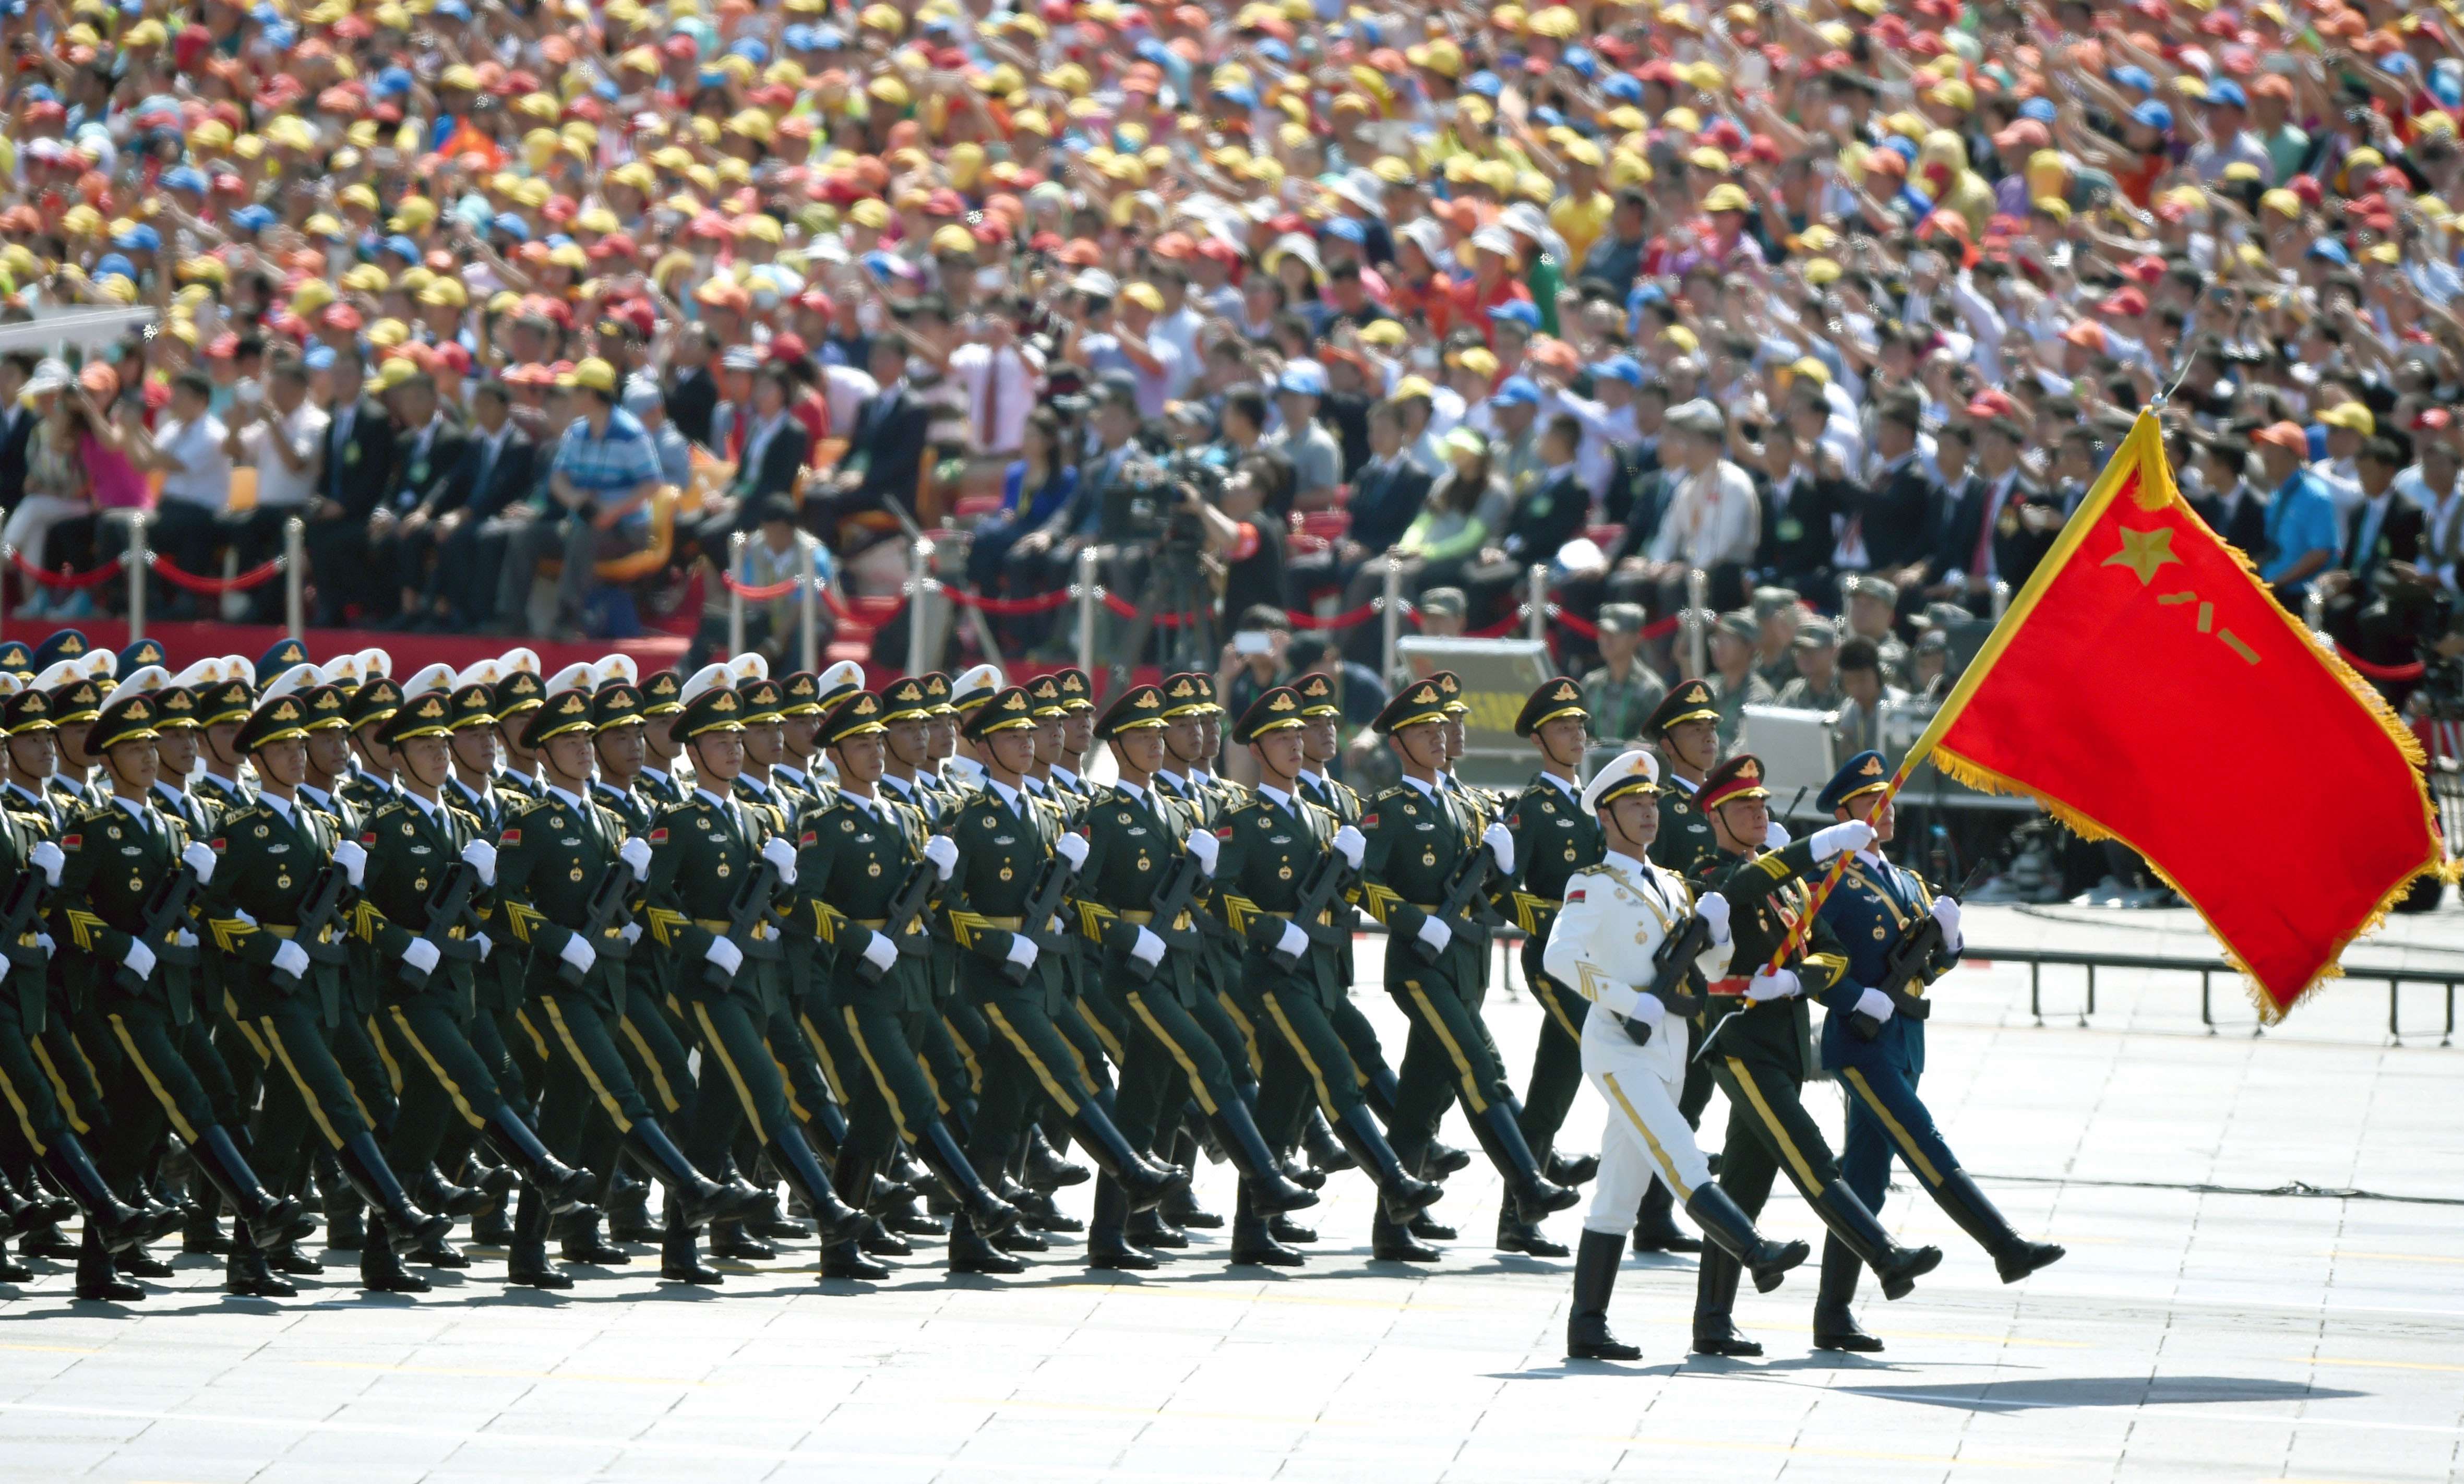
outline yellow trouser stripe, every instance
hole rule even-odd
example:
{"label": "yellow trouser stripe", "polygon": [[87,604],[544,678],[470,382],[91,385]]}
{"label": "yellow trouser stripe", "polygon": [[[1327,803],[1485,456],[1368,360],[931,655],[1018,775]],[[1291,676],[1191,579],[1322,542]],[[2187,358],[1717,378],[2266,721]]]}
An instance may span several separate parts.
{"label": "yellow trouser stripe", "polygon": [[817,1028],[806,1014],[800,1012],[798,1018],[800,1026],[818,1061],[834,1100],[844,1109],[849,1101],[845,1085],[836,1069],[834,1060]]}
{"label": "yellow trouser stripe", "polygon": [[887,1106],[901,1139],[912,1143],[914,1140],[900,1104],[878,1060],[870,1050],[852,1008],[843,1007],[842,1014],[848,1030]]}
{"label": "yellow trouser stripe", "polygon": [[952,1110],[952,1103],[943,1093],[938,1079],[934,1074],[929,1060],[919,1053],[916,1057],[917,1068],[933,1096],[937,1113],[946,1117]]}
{"label": "yellow trouser stripe", "polygon": [[1026,1061],[1055,1103],[1072,1119],[1079,1114],[1078,1104],[1035,1053],[1027,1042],[996,1006],[986,1005],[982,1009],[989,1023],[1009,1041],[1018,1053]]}
{"label": "yellow trouser stripe", "polygon": [[399,1099],[405,1089],[405,1078],[401,1068],[385,1040],[379,1022],[373,1014],[367,1018],[365,1029],[388,1075],[390,1093]]}
{"label": "yellow trouser stripe", "polygon": [[1579,1043],[1581,1031],[1561,1005],[1558,995],[1553,989],[1545,987],[1543,982],[1535,979],[1530,983],[1535,996],[1541,1000],[1552,1019],[1568,1037]]}
{"label": "yellow trouser stripe", "polygon": [[470,1103],[462,1090],[443,1065],[421,1042],[400,1006],[391,1008],[392,1017],[399,1032],[448,1094],[456,1110],[473,1129],[485,1129],[486,1122]]}
{"label": "yellow trouser stripe", "polygon": [[323,1108],[284,1044],[271,1017],[265,1017],[260,1021],[266,1040],[272,1047],[275,1056],[291,1077],[315,1124],[332,1147],[338,1150],[341,1148],[343,1141],[332,1124]]}
{"label": "yellow trouser stripe", "polygon": [[1167,1032],[1158,1020],[1147,1007],[1141,994],[1133,990],[1127,997],[1129,1004],[1155,1039],[1164,1046],[1184,1073],[1190,1091],[1205,1116],[1212,1118],[1218,1113],[1218,1107],[1191,1057]]}
{"label": "yellow trouser stripe", "polygon": [[0,1095],[4,1095],[17,1118],[25,1141],[37,1160],[47,1154],[47,1147],[35,1133],[26,1102],[4,1074],[0,1072]]}
{"label": "yellow trouser stripe", "polygon": [[1745,1064],[1737,1057],[1724,1058],[1732,1074],[1744,1090],[1750,1104],[1764,1122],[1796,1177],[1801,1189],[1811,1197],[1820,1187],[1809,1163],[1796,1147]]}
{"label": "yellow trouser stripe", "polygon": [[1602,1077],[1614,1098],[1644,1141],[1651,1154],[1660,1166],[1664,1180],[1681,1204],[1690,1201],[1692,1191],[1679,1177],[1673,1163],[1659,1141],[1619,1086],[1614,1074],[1603,1073]]}
{"label": "yellow trouser stripe", "polygon": [[1941,1176],[1903,1126],[1874,1092],[1859,1069],[1849,1066],[1843,1073],[1854,1087],[1882,1122],[1904,1155],[1910,1165],[1929,1186],[1938,1187],[1942,1183]]}
{"label": "yellow trouser stripe", "polygon": [[1219,1005],[1240,1029],[1243,1034],[1252,1075],[1257,1078],[1264,1075],[1264,1062],[1253,1026],[1236,1003],[1225,993],[1218,991],[1217,998]]}
{"label": "yellow trouser stripe", "polygon": [[1086,1011],[1082,1003],[1081,1014],[1089,1028],[1115,1067],[1123,1066],[1126,1058],[1125,1048],[1101,1018]]}
{"label": "yellow trouser stripe", "polygon": [[630,1134],[631,1122],[623,1114],[620,1101],[614,1097],[572,1033],[556,997],[542,995],[540,1000],[564,1049],[583,1077],[586,1084],[621,1136]]}
{"label": "yellow trouser stripe", "polygon": [[229,1019],[248,1044],[262,1065],[270,1067],[274,1058],[272,1052],[241,1014],[237,1006],[235,995],[226,990],[224,997],[224,1007]]}
{"label": "yellow trouser stripe", "polygon": [[803,1105],[797,1089],[785,1063],[769,1045],[765,1037],[764,1046],[770,1052],[773,1064],[779,1078],[785,1103],[792,1118],[799,1123],[811,1123],[813,1115]]}
{"label": "yellow trouser stripe", "polygon": [[37,1039],[31,1042],[30,1046],[52,1086],[55,1096],[74,1132],[82,1137],[89,1132],[89,1126],[78,1114],[75,1099],[65,1080],[55,1064],[45,1043]]}
{"label": "yellow trouser stripe", "polygon": [[1266,991],[1263,997],[1265,1007],[1284,1036],[1309,1074],[1321,1108],[1331,1117],[1333,1106],[1325,1075],[1314,1060],[1305,1041],[1297,1032],[1281,1008],[1274,991]]}
{"label": "yellow trouser stripe", "polygon": [[664,1068],[642,1033],[629,1017],[619,1017],[619,1026],[648,1071],[665,1112],[671,1115],[681,1112],[682,1105],[671,1087]]}
{"label": "yellow trouser stripe", "polygon": [[1474,1117],[1484,1116],[1487,1105],[1476,1074],[1465,1053],[1435,1008],[1426,992],[1416,985],[1407,985],[1407,992],[1419,1008],[1422,1017],[1445,1049],[1458,1069],[1467,1111]]}
{"label": "yellow trouser stripe", "polygon": [[516,1016],[517,1021],[531,1042],[535,1057],[542,1063],[551,1059],[551,1052],[547,1042],[529,1016],[527,1006],[517,1009]]}
{"label": "yellow trouser stripe", "polygon": [[717,1059],[734,1087],[759,1142],[765,1143],[769,1141],[750,1089],[730,1056],[704,1006],[696,1001],[693,1011],[705,1038],[705,1049]]}
{"label": "yellow trouser stripe", "polygon": [[942,1023],[967,1072],[970,1081],[970,1091],[980,1092],[982,1081],[982,1071],[972,1046],[945,1014]]}
{"label": "yellow trouser stripe", "polygon": [[185,1144],[193,1145],[198,1141],[198,1134],[182,1114],[174,1097],[144,1059],[121,1016],[115,1013],[108,1016],[115,1032],[123,1049],[165,1111],[172,1127]]}

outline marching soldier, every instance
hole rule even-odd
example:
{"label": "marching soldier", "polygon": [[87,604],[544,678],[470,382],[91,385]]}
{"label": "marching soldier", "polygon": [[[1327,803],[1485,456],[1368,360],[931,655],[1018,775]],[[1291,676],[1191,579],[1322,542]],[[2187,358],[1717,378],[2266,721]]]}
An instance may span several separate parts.
{"label": "marching soldier", "polygon": [[[1127,1048],[1133,1036],[1129,1016],[1114,990],[1103,982],[1077,934],[1069,933],[1062,938],[1070,1004],[1054,1022],[1075,1050],[1081,1069],[1101,1098],[1113,1096],[1106,1066],[1127,1069]],[[1043,1118],[1031,1126],[1014,1161],[1013,1176],[1027,1187],[1020,1206],[1027,1225],[1040,1231],[1076,1231],[1084,1229],[1078,1219],[1059,1210],[1049,1192],[1087,1180],[1085,1167],[1067,1163],[1055,1146],[1067,1143],[1067,1122],[1056,1105],[1047,1103]],[[1060,813],[1065,828],[1082,832],[1087,798],[1060,787],[1051,774],[1061,758],[1069,714],[1060,673],[1040,676],[1027,686],[1037,725],[1032,731],[1033,761],[1023,779],[1026,791]],[[1076,915],[1078,894],[1073,890],[1071,915]]]}
{"label": "marching soldier", "polygon": [[[1595,1174],[1599,1161],[1587,1157],[1555,1164],[1552,1144],[1582,1078],[1581,1043],[1586,1002],[1547,971],[1543,955],[1570,876],[1598,861],[1603,848],[1599,825],[1581,805],[1575,777],[1587,744],[1589,717],[1579,686],[1561,676],[1543,683],[1529,696],[1514,722],[1515,734],[1531,742],[1542,765],[1530,786],[1515,800],[1507,821],[1518,871],[1502,878],[1498,895],[1526,937],[1521,950],[1525,980],[1545,1009],[1521,1121],[1526,1141],[1559,1184],[1576,1185]],[[1567,1249],[1546,1237],[1534,1224],[1515,1223],[1501,1209],[1498,1249],[1551,1257],[1567,1255]]]}
{"label": "marching soldier", "polygon": [[[1840,1178],[1828,1144],[1799,1099],[1815,1052],[1806,1000],[1818,996],[1835,1012],[1847,1013],[1859,998],[1834,933],[1817,918],[1800,942],[1791,933],[1809,909],[1808,875],[1839,853],[1871,844],[1875,831],[1859,820],[1836,824],[1772,853],[1764,849],[1770,818],[1760,761],[1741,753],[1710,771],[1698,797],[1717,834],[1726,861],[1715,889],[1730,905],[1734,966],[1751,970],[1711,983],[1711,1021],[1700,1055],[1709,1061],[1731,1108],[1719,1182],[1749,1217],[1759,1215],[1775,1175],[1783,1169],[1829,1229],[1881,1279],[1887,1298],[1902,1297],[1942,1259],[1937,1248],[1902,1249]],[[1701,1259],[1693,1343],[1696,1354],[1759,1356],[1762,1346],[1738,1333],[1730,1318],[1740,1264],[1716,1244]]]}
{"label": "marching soldier", "polygon": [[359,811],[363,822],[379,808],[396,798],[393,751],[382,741],[383,723],[399,710],[402,689],[385,674],[367,672],[354,655],[319,668],[325,681],[352,686],[348,714],[352,757],[349,775],[338,785],[337,793]]}
{"label": "marching soldier", "polygon": [[[1446,716],[1440,687],[1426,679],[1405,686],[1373,723],[1391,742],[1404,780],[1380,795],[1360,825],[1368,842],[1358,888],[1361,904],[1389,930],[1384,974],[1388,990],[1412,1023],[1391,1133],[1408,1163],[1434,1137],[1448,1102],[1459,1094],[1484,1151],[1505,1179],[1521,1220],[1531,1221],[1577,1203],[1578,1193],[1548,1181],[1522,1136],[1518,1108],[1477,1011],[1486,941],[1457,933],[1490,862],[1511,872],[1513,838],[1501,824],[1479,828],[1474,814],[1443,783]],[[1376,1255],[1429,1262],[1438,1254],[1398,1229],[1379,1228]],[[1459,873],[1466,881],[1454,903],[1445,898]]]}
{"label": "marching soldier", "polygon": [[[732,795],[743,764],[743,704],[724,665],[710,665],[682,686],[675,730],[690,757],[696,786],[685,802],[662,810],[649,837],[653,858],[646,909],[650,937],[671,958],[678,998],[699,1038],[705,1063],[683,1152],[700,1168],[717,1168],[741,1128],[747,1128],[793,1190],[813,1210],[825,1245],[847,1240],[861,1231],[866,1218],[840,1200],[791,1119],[778,1063],[764,1033],[784,992],[778,976],[780,935],[774,913],[780,893],[794,882],[795,847]],[[698,1261],[693,1226],[670,1202],[662,1274],[671,1280],[703,1284],[721,1282],[720,1274]]]}
{"label": "marching soldier", "polygon": [[[879,795],[910,805],[925,818],[928,829],[939,833],[949,799],[930,773],[932,739],[943,720],[935,687],[946,700],[947,680],[936,674],[894,682],[884,696],[884,769]],[[963,1038],[953,1018],[959,1008],[956,991],[957,948],[947,933],[933,932],[929,943],[934,1019],[923,1028],[915,1044],[933,1080],[935,1107],[964,1141],[980,1086],[980,1064],[975,1043]]]}
{"label": "marching soldier", "polygon": [[196,775],[191,791],[227,811],[242,808],[253,801],[246,760],[237,738],[249,716],[248,677],[227,667],[224,661],[203,658],[172,677],[169,684],[188,691],[204,702],[198,712],[203,770]]}
{"label": "marching soldier", "polygon": [[[930,934],[931,899],[957,866],[957,851],[947,836],[930,834],[922,812],[880,790],[886,729],[882,698],[861,690],[840,698],[821,720],[815,738],[826,751],[838,784],[802,821],[795,908],[824,947],[826,984],[806,991],[803,1017],[850,1073],[849,1136],[838,1151],[835,1185],[848,1205],[862,1207],[902,1143],[913,1148],[981,1238],[993,1241],[1016,1225],[1018,1213],[979,1178],[945,1118],[915,1049],[936,1020]],[[825,1276],[879,1279],[890,1273],[850,1239],[825,1248]],[[920,686],[905,697],[910,705],[920,702]]]}
{"label": "marching soldier", "polygon": [[[944,897],[944,914],[960,950],[959,986],[994,1031],[968,1155],[978,1170],[1003,1169],[1040,1096],[1051,1097],[1070,1119],[1072,1132],[1126,1192],[1133,1211],[1153,1207],[1187,1173],[1182,1168],[1151,1166],[1127,1141],[1078,1067],[1075,1052],[1052,1021],[1068,1004],[1058,953],[1046,959],[1045,944],[1058,941],[1059,892],[1040,897],[1052,873],[1064,883],[1087,859],[1088,841],[1064,830],[1058,811],[1023,793],[1023,776],[1032,763],[1035,718],[1026,691],[1007,686],[977,705],[964,729],[985,758],[982,786],[955,809],[950,830],[960,859]],[[1023,1267],[983,1239],[962,1213],[951,1235],[953,1271],[1012,1273]]]}
{"label": "marching soldier", "polygon": [[1712,892],[1697,899],[1674,872],[1648,861],[1648,849],[1661,824],[1656,767],[1647,752],[1634,749],[1608,764],[1584,791],[1579,806],[1599,830],[1598,860],[1567,875],[1542,956],[1549,974],[1588,1009],[1579,1031],[1580,1067],[1609,1107],[1596,1190],[1583,1225],[1566,1353],[1577,1359],[1634,1360],[1641,1353],[1611,1333],[1605,1316],[1625,1245],[1645,1184],[1658,1179],[1683,1193],[1688,1213],[1731,1259],[1753,1272],[1758,1289],[1768,1291],[1810,1254],[1805,1242],[1778,1244],[1762,1237],[1728,1194],[1715,1184],[1679,1104],[1689,1041],[1661,993],[1661,955],[1700,918],[1705,945],[1690,963],[1678,964],[1669,994],[1689,991],[1689,973],[1706,982],[1726,974],[1732,951],[1727,899]]}
{"label": "marching soldier", "polygon": [[[221,963],[231,1021],[262,1060],[260,1072],[287,1092],[277,1099],[269,1089],[263,1145],[269,1163],[286,1164],[306,1125],[312,1125],[361,1199],[383,1213],[392,1241],[403,1251],[445,1238],[452,1219],[421,1211],[412,1202],[378,1145],[363,1096],[334,1055],[327,1037],[346,1017],[343,978],[350,893],[363,880],[368,854],[359,840],[340,837],[335,820],[299,803],[297,790],[306,772],[307,698],[288,689],[253,709],[235,736],[232,748],[252,764],[257,784],[253,799],[219,822],[222,858],[201,897],[199,911]],[[226,1286],[231,1292],[254,1296],[292,1296],[297,1288],[273,1272],[244,1225],[231,1250]]]}
{"label": "marching soldier", "polygon": [[[1816,805],[1841,822],[1863,821],[1875,834],[1872,846],[1858,852],[1820,912],[1821,920],[1846,948],[1846,984],[1859,986],[1852,1010],[1831,1009],[1820,1041],[1823,1069],[1837,1074],[1847,1096],[1846,1132],[1838,1168],[1848,1186],[1870,1209],[1881,1210],[1893,1158],[1903,1162],[1953,1221],[1991,1255],[2004,1283],[2016,1282],[2065,1255],[2062,1247],[2022,1239],[1961,1166],[1943,1140],[1916,1088],[1925,1061],[1924,1017],[1903,1011],[1901,994],[1921,998],[1925,985],[1956,963],[1961,947],[1959,903],[1935,894],[1916,874],[1889,862],[1880,849],[1893,838],[1896,809],[1887,796],[1889,770],[1881,753],[1869,750],[1848,760],[1819,794]],[[1869,1352],[1881,1350],[1881,1340],[1860,1329],[1849,1308],[1858,1281],[1859,1254],[1836,1234],[1826,1242],[1813,1328],[1816,1349]],[[1889,964],[1904,941],[1930,924],[1939,930],[1941,945],[1913,983],[1889,984]]]}
{"label": "marching soldier", "polygon": [[671,670],[658,672],[641,682],[643,700],[643,741],[646,757],[639,773],[637,787],[654,806],[665,807],[682,803],[686,792],[674,774],[684,744],[674,734],[674,725],[682,710],[680,695],[684,677]]}

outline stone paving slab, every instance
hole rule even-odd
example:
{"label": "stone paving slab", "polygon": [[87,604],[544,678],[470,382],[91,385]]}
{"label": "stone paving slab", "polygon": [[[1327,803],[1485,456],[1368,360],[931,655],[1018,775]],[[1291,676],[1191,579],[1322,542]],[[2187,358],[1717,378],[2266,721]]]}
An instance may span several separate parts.
{"label": "stone paving slab", "polygon": [[[1965,967],[1938,990],[1925,1090],[1952,1145],[2020,1228],[2069,1245],[2064,1262],[2013,1288],[1913,1187],[1895,1186],[1882,1216],[1903,1238],[1942,1244],[1947,1263],[1898,1304],[1868,1291],[1859,1312],[1889,1349],[1869,1359],[1809,1350],[1810,1270],[1771,1296],[1742,1295],[1738,1321],[1769,1349],[1760,1362],[1687,1358],[1691,1260],[1631,1259],[1612,1317],[1647,1358],[1619,1367],[1562,1361],[1568,1266],[1488,1251],[1500,1185],[1483,1169],[1457,1176],[1440,1211],[1466,1233],[1436,1269],[1404,1271],[1366,1260],[1371,1187],[1356,1174],[1333,1178],[1307,1269],[1228,1270],[1218,1232],[1156,1275],[1089,1275],[1062,1244],[1016,1280],[948,1279],[926,1246],[882,1285],[819,1284],[808,1247],[707,1293],[658,1286],[649,1252],[560,1296],[503,1290],[491,1255],[418,1300],[363,1298],[343,1259],[287,1304],[226,1300],[215,1264],[191,1258],[146,1302],[118,1310],[72,1303],[65,1266],[0,1296],[0,1480],[225,1481],[830,1480],[1476,1481],[1504,1480],[2431,1480],[2464,1478],[2464,1054],[2439,1046],[2437,992],[2408,990],[2407,1016],[2431,1031],[2389,1044],[2383,986],[2334,987],[2276,1031],[2255,1036],[2239,987],[2219,976],[2210,1033],[2191,975],[2104,973],[2084,1026],[2077,970],[2045,970],[2039,1027],[2021,966]],[[1978,908],[1969,918],[1974,943],[2189,955],[2213,951],[2185,914]],[[2400,919],[2358,959],[2464,967],[2464,913]],[[1528,1069],[1537,1008],[1502,982],[1488,1016],[1511,1068]],[[1777,1235],[1820,1239],[1810,1211],[1782,1193],[1766,1222]],[[1585,1093],[1562,1143],[1591,1146],[1602,1109]],[[1397,1045],[1401,1023],[1373,987],[1361,1005]],[[1228,1208],[1229,1171],[1210,1167],[1201,1193]],[[1816,1088],[1808,1102],[1837,1134],[1837,1095]]]}

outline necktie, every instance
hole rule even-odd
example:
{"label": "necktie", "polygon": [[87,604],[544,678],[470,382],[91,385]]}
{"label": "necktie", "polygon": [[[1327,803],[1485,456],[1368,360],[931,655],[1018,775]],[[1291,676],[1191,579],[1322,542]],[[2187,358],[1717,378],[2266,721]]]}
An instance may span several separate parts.
{"label": "necktie", "polygon": [[[983,402],[983,447],[988,451],[998,450],[1000,443],[999,410],[1001,379],[1001,352],[994,349],[987,358],[986,379]],[[1032,492],[1027,492],[1026,498],[1031,498]]]}
{"label": "necktie", "polygon": [[1980,529],[1969,570],[1971,576],[1981,581],[1991,575],[1992,544],[2002,503],[2008,493],[1989,484],[1988,495],[1980,523]]}
{"label": "necktie", "polygon": [[501,432],[497,435],[489,437],[482,444],[480,467],[471,494],[472,502],[476,502],[485,495],[501,445]]}

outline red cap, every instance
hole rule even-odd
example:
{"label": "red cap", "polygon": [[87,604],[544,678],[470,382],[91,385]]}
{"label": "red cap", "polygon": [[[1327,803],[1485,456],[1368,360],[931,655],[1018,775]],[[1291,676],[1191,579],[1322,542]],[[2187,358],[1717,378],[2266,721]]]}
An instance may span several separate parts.
{"label": "red cap", "polygon": [[319,316],[319,322],[323,328],[342,333],[356,333],[363,327],[364,321],[359,310],[347,303],[334,303],[325,307]]}
{"label": "red cap", "polygon": [[2145,295],[2136,288],[2125,287],[2108,296],[2096,306],[2096,313],[2129,318],[2144,316],[2148,311]]}
{"label": "red cap", "polygon": [[803,361],[810,353],[802,337],[792,332],[776,335],[769,343],[769,356],[771,360],[781,363],[793,363]]}

